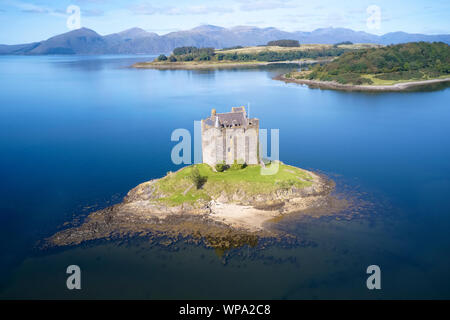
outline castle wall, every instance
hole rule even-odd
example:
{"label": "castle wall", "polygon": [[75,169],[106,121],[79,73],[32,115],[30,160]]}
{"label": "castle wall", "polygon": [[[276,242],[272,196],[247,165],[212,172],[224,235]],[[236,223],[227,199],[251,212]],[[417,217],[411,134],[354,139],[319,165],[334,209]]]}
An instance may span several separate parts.
{"label": "castle wall", "polygon": [[259,164],[258,155],[258,128],[253,126],[246,129],[241,127],[235,128],[218,128],[207,126],[202,121],[202,150],[203,162],[213,166],[224,161],[228,164],[233,164],[236,160],[238,163]]}
{"label": "castle wall", "polygon": [[213,127],[207,127],[202,120],[202,153],[203,163],[208,163],[206,164],[214,165],[219,162],[223,161],[224,151],[223,153],[224,147],[224,141],[222,132],[220,129]]}

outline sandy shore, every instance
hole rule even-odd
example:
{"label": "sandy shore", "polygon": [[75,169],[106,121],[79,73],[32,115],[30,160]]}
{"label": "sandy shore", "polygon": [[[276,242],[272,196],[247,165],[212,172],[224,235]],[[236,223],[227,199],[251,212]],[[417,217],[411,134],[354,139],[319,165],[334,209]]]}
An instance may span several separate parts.
{"label": "sandy shore", "polygon": [[382,92],[397,92],[406,91],[415,88],[429,85],[433,84],[444,83],[450,81],[450,78],[434,79],[429,80],[415,81],[399,83],[392,85],[358,85],[342,84],[332,81],[324,81],[301,79],[294,79],[286,78],[283,74],[274,78],[274,80],[280,80],[289,83],[305,84],[313,88],[331,89],[335,90],[352,91]]}

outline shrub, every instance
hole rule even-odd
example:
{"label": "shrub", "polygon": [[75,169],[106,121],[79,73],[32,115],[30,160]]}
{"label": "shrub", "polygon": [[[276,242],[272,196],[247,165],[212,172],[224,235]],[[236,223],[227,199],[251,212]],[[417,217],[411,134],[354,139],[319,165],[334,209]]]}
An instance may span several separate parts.
{"label": "shrub", "polygon": [[158,56],[157,60],[160,61],[166,61],[167,59],[167,57],[163,54],[162,54]]}
{"label": "shrub", "polygon": [[204,184],[207,180],[207,177],[201,175],[197,167],[193,167],[191,171],[191,173],[189,177],[192,182],[193,182],[197,189],[200,189]]}
{"label": "shrub", "polygon": [[176,62],[177,60],[177,58],[173,55],[172,54],[169,58],[169,61],[172,62]]}
{"label": "shrub", "polygon": [[191,55],[187,55],[181,58],[183,59],[181,60],[186,61],[193,61],[194,59],[195,58]]}
{"label": "shrub", "polygon": [[219,172],[223,172],[228,169],[228,166],[223,162],[221,163],[217,163],[215,167],[216,171]]}
{"label": "shrub", "polygon": [[233,170],[240,170],[246,167],[246,164],[244,163],[239,163],[235,160],[233,164],[231,165],[230,169]]}

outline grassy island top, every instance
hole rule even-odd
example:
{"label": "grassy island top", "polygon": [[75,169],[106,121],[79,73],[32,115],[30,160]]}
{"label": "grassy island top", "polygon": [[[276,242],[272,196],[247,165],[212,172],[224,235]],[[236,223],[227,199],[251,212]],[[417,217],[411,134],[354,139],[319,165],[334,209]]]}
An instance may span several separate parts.
{"label": "grassy island top", "polygon": [[410,43],[346,52],[331,62],[323,65],[317,65],[306,71],[294,72],[285,75],[285,78],[324,81],[332,81],[342,84],[365,85],[391,85],[402,82],[445,78],[450,76],[450,46],[441,42],[430,43],[424,42],[413,42]]}
{"label": "grassy island top", "polygon": [[[273,175],[261,175],[260,170],[260,165],[251,165],[240,168],[233,168],[233,166],[222,172],[216,172],[208,164],[198,164],[186,167],[176,172],[171,172],[163,178],[158,180],[154,183],[155,191],[159,196],[157,200],[167,205],[175,206],[184,203],[194,203],[200,200],[210,201],[212,197],[217,197],[224,193],[230,195],[241,193],[248,195],[262,195],[271,193],[278,190],[285,190],[292,187],[301,188],[311,186],[313,182],[313,178],[304,170],[291,166],[279,162],[279,169],[277,173]],[[200,182],[197,187],[192,178],[196,171],[200,178]]]}

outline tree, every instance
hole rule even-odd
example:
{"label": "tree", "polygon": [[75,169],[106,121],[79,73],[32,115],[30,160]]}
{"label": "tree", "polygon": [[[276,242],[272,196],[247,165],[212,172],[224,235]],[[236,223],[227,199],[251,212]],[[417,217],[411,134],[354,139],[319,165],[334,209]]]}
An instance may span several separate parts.
{"label": "tree", "polygon": [[193,167],[191,170],[191,173],[189,177],[192,182],[193,182],[197,189],[199,189],[206,183],[207,179],[207,177],[201,175],[198,168],[197,167]]}
{"label": "tree", "polygon": [[172,54],[169,58],[169,61],[172,62],[176,62],[177,60],[177,58],[173,55]]}
{"label": "tree", "polygon": [[163,54],[162,54],[158,56],[157,60],[160,61],[166,61],[167,59],[167,57]]}

